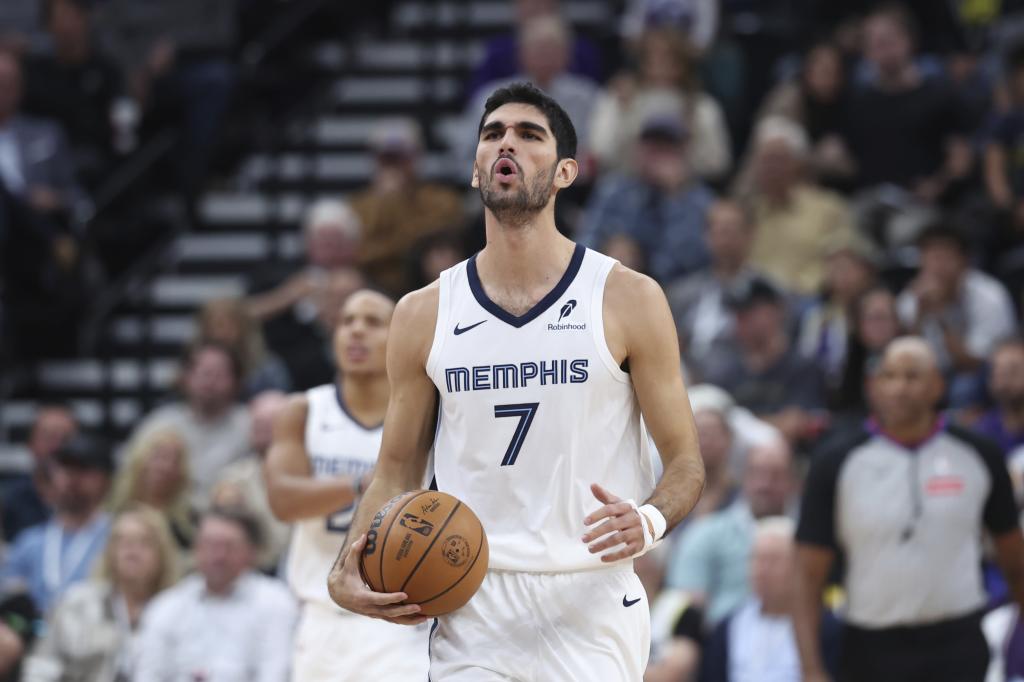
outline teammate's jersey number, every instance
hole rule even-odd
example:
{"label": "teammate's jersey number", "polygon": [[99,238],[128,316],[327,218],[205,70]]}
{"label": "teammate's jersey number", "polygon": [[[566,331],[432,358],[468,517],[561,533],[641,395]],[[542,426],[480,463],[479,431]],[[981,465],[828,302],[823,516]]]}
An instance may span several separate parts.
{"label": "teammate's jersey number", "polygon": [[501,462],[501,466],[509,466],[514,465],[524,442],[540,403],[522,403],[520,404],[496,405],[494,409],[495,418],[510,417],[517,417],[519,421],[516,427],[512,438]]}
{"label": "teammate's jersey number", "polygon": [[342,508],[333,514],[326,517],[326,531],[346,534],[350,526],[355,508],[354,504]]}

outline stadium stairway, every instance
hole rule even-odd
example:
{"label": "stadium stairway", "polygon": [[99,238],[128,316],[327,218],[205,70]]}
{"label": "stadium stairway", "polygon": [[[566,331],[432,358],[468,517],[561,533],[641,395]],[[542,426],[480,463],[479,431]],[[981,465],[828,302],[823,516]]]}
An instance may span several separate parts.
{"label": "stadium stairway", "polygon": [[[300,67],[327,86],[296,114],[244,155],[233,172],[199,200],[198,222],[176,238],[145,272],[139,272],[98,328],[97,342],[88,354],[78,359],[43,361],[0,408],[0,469],[24,467],[26,459],[11,445],[22,441],[38,404],[53,400],[70,404],[85,427],[119,440],[174,387],[180,350],[195,334],[193,316],[200,305],[214,297],[244,295],[249,275],[268,265],[299,264],[303,252],[299,224],[304,208],[315,198],[344,195],[366,184],[372,171],[372,159],[365,145],[371,128],[385,116],[412,116],[423,124],[426,149],[420,172],[429,179],[455,181],[443,141],[457,133],[463,101],[463,84],[487,37],[512,29],[514,4],[503,0],[465,0],[461,1],[399,0],[395,3],[388,36],[320,41],[306,48]],[[576,29],[595,37],[614,31],[612,3],[577,0],[562,5]]]}

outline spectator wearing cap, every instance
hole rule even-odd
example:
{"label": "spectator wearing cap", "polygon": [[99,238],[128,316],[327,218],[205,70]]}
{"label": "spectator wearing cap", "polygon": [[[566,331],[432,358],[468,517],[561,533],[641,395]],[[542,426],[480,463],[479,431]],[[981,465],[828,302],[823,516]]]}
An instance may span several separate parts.
{"label": "spectator wearing cap", "polygon": [[714,200],[714,193],[693,175],[686,159],[689,134],[677,116],[656,115],[645,123],[637,141],[634,171],[627,173],[608,173],[599,180],[589,200],[580,225],[579,241],[592,248],[601,249],[613,238],[623,237],[636,244],[645,262],[647,273],[663,284],[705,267],[710,259],[704,239],[707,212]]}
{"label": "spectator wearing cap", "polygon": [[[793,575],[796,568],[795,553],[795,523],[787,517],[768,517],[756,522],[749,563],[751,595],[716,627],[702,657],[700,682],[797,682],[800,678],[800,661],[792,621],[795,598]],[[822,622],[820,638],[829,671],[834,671],[840,624],[830,612],[825,612]]]}
{"label": "spectator wearing cap", "polygon": [[825,678],[817,638],[824,586],[839,552],[844,557],[845,623],[840,645],[838,682],[903,682],[910,680],[953,682],[984,679],[989,655],[980,624],[986,601],[981,571],[983,530],[990,534],[998,561],[1016,603],[1024,603],[1024,546],[1011,484],[1002,453],[992,442],[950,424],[935,410],[945,390],[933,349],[920,337],[901,337],[889,345],[871,382],[873,418],[836,441],[813,459],[805,487],[798,531],[798,605],[794,616],[805,682],[819,682]]}
{"label": "spectator wearing cap", "polygon": [[239,511],[212,509],[202,519],[195,549],[196,572],[156,598],[144,613],[139,640],[135,680],[150,682],[177,682],[181,680],[202,680],[206,682],[234,682],[238,680],[258,680],[262,682],[287,682],[292,648],[292,634],[297,618],[297,608],[294,598],[283,583],[255,572],[253,567],[260,540],[258,524],[251,516]]}
{"label": "spectator wearing cap", "polygon": [[727,508],[697,520],[686,527],[672,551],[666,574],[666,586],[688,593],[698,604],[703,605],[708,623],[715,626],[750,595],[749,560],[756,523],[759,519],[785,515],[796,501],[797,481],[792,452],[784,441],[778,440],[770,444],[752,448],[745,463],[742,478],[742,495]]}
{"label": "spectator wearing cap", "polygon": [[628,170],[631,160],[633,142],[648,119],[657,114],[677,117],[692,133],[692,140],[686,150],[687,160],[694,174],[708,180],[719,179],[728,172],[732,164],[731,145],[724,115],[717,101],[701,89],[698,73],[698,55],[682,33],[667,26],[649,28],[640,38],[638,71],[635,75],[627,73],[617,75],[598,98],[591,116],[589,145],[603,169]]}
{"label": "spectator wearing cap", "polygon": [[373,283],[398,297],[411,290],[409,253],[423,237],[440,232],[457,230],[463,223],[462,200],[458,193],[449,188],[422,180],[419,171],[422,155],[422,137],[418,123],[409,118],[381,123],[371,132],[370,145],[375,157],[375,170],[369,187],[351,196],[351,204],[362,225],[362,238],[358,250],[358,262],[363,272]]}
{"label": "spectator wearing cap", "polygon": [[285,361],[294,389],[303,390],[330,380],[334,372],[330,346],[334,315],[350,293],[366,285],[357,263],[363,228],[358,216],[348,203],[335,199],[321,199],[311,204],[304,217],[305,264],[297,271],[290,267],[284,272],[258,272],[249,286],[248,309],[251,315],[263,322],[267,345]]}
{"label": "spectator wearing cap", "polygon": [[898,297],[898,309],[901,320],[908,330],[925,338],[935,352],[939,366],[949,380],[949,399],[951,406],[959,408],[979,399],[980,383],[979,369],[997,342],[1014,331],[1016,317],[1010,296],[997,280],[971,266],[968,240],[961,230],[949,224],[934,223],[919,236],[920,267],[918,273]]}
{"label": "spectator wearing cap", "polygon": [[733,310],[736,340],[735,346],[721,346],[710,354],[701,371],[702,380],[721,387],[730,393],[737,403],[773,425],[792,443],[816,436],[823,426],[821,411],[825,404],[824,387],[820,367],[802,356],[791,341],[786,328],[786,301],[782,292],[768,279],[756,277],[742,282],[727,294],[726,303]]}
{"label": "spectator wearing cap", "polygon": [[42,612],[46,612],[69,587],[87,577],[106,543],[110,528],[110,518],[103,510],[103,501],[108,491],[113,467],[112,453],[106,444],[87,436],[76,436],[55,451],[52,472],[54,515],[49,521],[26,530],[19,535],[0,568],[0,582],[8,585],[17,584],[24,586]]}
{"label": "spectator wearing cap", "polygon": [[246,408],[238,403],[240,375],[240,361],[228,348],[214,342],[204,341],[189,347],[184,354],[181,381],[182,400],[169,403],[156,409],[137,426],[129,441],[128,450],[132,450],[153,431],[168,428],[181,434],[189,454],[190,500],[194,509],[204,509],[208,504],[209,493],[224,467],[244,456],[248,448],[249,416]]}
{"label": "spectator wearing cap", "polygon": [[805,174],[809,143],[806,132],[798,125],[781,117],[768,117],[761,122],[756,130],[753,146],[753,181],[749,194],[742,196],[752,210],[756,227],[751,256],[752,264],[772,277],[792,292],[805,296],[814,296],[820,292],[825,280],[825,261],[829,246],[852,233],[851,217],[845,202],[839,195],[816,186]]}
{"label": "spectator wearing cap", "polygon": [[853,308],[860,297],[876,283],[877,267],[880,259],[873,246],[865,239],[851,232],[827,247],[823,288],[818,298],[803,315],[797,342],[800,353],[824,369],[826,383],[830,393],[837,390],[842,379]]}
{"label": "spectator wearing cap", "polygon": [[73,413],[62,405],[47,405],[39,408],[29,434],[25,448],[27,452],[25,459],[10,462],[12,470],[9,476],[5,476],[0,491],[0,501],[4,539],[11,541],[23,530],[47,520],[51,513],[52,487],[50,469],[54,453],[78,432],[78,424]]}
{"label": "spectator wearing cap", "polygon": [[733,314],[724,304],[725,293],[744,279],[759,274],[748,262],[753,234],[753,226],[750,215],[740,203],[729,199],[719,199],[712,203],[707,213],[705,239],[711,262],[704,268],[671,282],[666,288],[666,295],[676,323],[684,358],[688,366],[700,367],[709,353],[717,346],[734,342]]}

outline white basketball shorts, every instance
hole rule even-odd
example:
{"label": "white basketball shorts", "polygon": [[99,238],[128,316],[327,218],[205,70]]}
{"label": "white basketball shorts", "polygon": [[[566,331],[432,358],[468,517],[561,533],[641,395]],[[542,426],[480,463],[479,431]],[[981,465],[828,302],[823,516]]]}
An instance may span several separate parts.
{"label": "white basketball shorts", "polygon": [[629,566],[569,573],[530,573],[489,570],[480,589],[465,607],[438,619],[430,637],[430,681],[435,682],[641,682],[648,660],[650,645],[650,617],[647,597],[638,577]]}
{"label": "white basketball shorts", "polygon": [[429,623],[416,626],[403,626],[350,613],[339,608],[308,602],[303,605],[299,624],[296,632],[291,677],[292,682],[365,682],[369,680],[384,682],[419,682],[427,679],[429,661],[427,647],[428,643]]}

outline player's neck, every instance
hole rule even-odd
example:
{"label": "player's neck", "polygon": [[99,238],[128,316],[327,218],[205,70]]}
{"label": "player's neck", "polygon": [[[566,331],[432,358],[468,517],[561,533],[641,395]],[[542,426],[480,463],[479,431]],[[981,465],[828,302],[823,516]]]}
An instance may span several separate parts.
{"label": "player's neck", "polygon": [[387,407],[389,396],[389,385],[386,374],[374,374],[370,375],[349,375],[340,379],[340,391],[346,407],[351,415],[364,425],[369,426],[380,424],[383,420]]}
{"label": "player's neck", "polygon": [[487,245],[477,258],[477,266],[484,284],[498,288],[527,286],[550,281],[552,285],[561,277],[568,265],[575,247],[572,241],[560,234],[555,227],[552,211],[545,210],[538,214],[535,219],[521,226],[511,227],[502,226],[488,210],[486,217]]}

